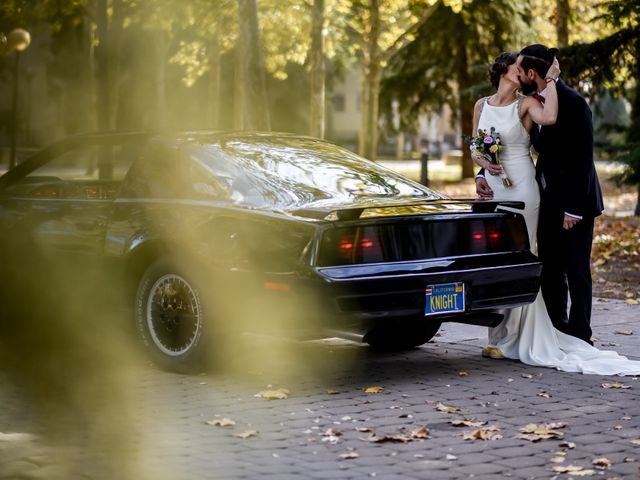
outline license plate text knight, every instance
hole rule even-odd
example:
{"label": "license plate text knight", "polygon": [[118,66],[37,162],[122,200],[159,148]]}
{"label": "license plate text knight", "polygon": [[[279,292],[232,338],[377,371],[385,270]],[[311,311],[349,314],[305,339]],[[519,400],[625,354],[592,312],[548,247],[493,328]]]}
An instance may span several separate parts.
{"label": "license plate text knight", "polygon": [[443,313],[460,312],[464,312],[465,308],[464,287],[464,283],[452,283],[448,284],[428,285],[425,290],[425,315],[431,315]]}

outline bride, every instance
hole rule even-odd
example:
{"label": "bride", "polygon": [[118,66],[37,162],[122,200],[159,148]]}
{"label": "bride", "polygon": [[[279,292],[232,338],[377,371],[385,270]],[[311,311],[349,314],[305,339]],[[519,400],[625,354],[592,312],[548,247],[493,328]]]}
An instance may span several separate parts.
{"label": "bride", "polygon": [[[536,237],[540,200],[539,188],[535,176],[535,168],[530,153],[530,131],[540,125],[553,125],[557,119],[558,103],[555,81],[547,83],[545,103],[541,103],[533,97],[524,97],[519,92],[520,85],[516,63],[518,53],[504,52],[496,58],[490,69],[490,81],[497,90],[494,95],[479,99],[474,106],[473,134],[481,130],[498,132],[503,149],[500,154],[501,165],[493,164],[476,151],[472,150],[472,159],[488,173],[486,180],[493,193],[493,200],[523,200],[526,208],[521,212],[526,220],[532,252],[537,253]],[[539,292],[533,304],[508,310],[503,321],[489,332],[489,345],[483,348],[483,357],[516,359],[531,365],[555,368],[562,371],[606,375],[640,375],[640,362],[632,361],[612,351],[599,350],[582,340],[556,330],[547,312],[542,296]],[[556,59],[545,77],[557,78],[560,72]],[[503,182],[505,175],[510,181],[512,186],[506,187]]]}

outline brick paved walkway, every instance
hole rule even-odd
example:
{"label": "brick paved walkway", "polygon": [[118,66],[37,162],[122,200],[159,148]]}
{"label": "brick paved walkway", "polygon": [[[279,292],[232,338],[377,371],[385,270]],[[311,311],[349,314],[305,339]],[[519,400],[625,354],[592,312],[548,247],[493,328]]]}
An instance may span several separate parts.
{"label": "brick paved walkway", "polygon": [[[79,409],[62,410],[50,420],[55,429],[46,435],[32,395],[12,384],[6,377],[0,378],[0,479],[66,478],[233,479],[367,478],[394,479],[526,479],[575,478],[551,469],[570,465],[595,471],[583,478],[640,479],[640,446],[631,442],[640,438],[640,383],[633,377],[604,377],[564,373],[505,360],[489,360],[479,355],[487,329],[455,324],[445,325],[435,342],[402,354],[377,354],[349,342],[315,342],[301,345],[288,342],[261,343],[256,353],[259,360],[249,366],[238,361],[233,374],[176,375],[144,367],[117,383],[118,393]],[[620,301],[596,301],[594,307],[594,332],[597,346],[640,358],[640,308]],[[554,428],[564,437],[533,442],[515,437],[526,424],[564,422],[567,426]],[[488,423],[501,438],[493,440],[463,440],[464,433],[481,427],[456,427],[450,421],[467,419]],[[255,397],[259,391],[289,389],[288,399],[270,400]],[[604,470],[592,465],[592,460],[604,456],[612,465]],[[428,427],[429,439],[411,437],[420,427]],[[206,424],[227,419],[236,423],[225,427]],[[617,382],[630,388],[603,388],[601,384]],[[449,413],[438,410],[438,403],[462,411]],[[382,393],[365,393],[365,387],[382,386]],[[242,439],[235,435],[254,430],[257,435]]]}

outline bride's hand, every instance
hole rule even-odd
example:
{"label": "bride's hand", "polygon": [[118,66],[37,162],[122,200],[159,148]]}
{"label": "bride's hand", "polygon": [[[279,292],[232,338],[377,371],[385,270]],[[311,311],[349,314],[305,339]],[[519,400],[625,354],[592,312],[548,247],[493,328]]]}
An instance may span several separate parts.
{"label": "bride's hand", "polygon": [[554,78],[554,79],[558,78],[561,72],[557,58],[554,57],[554,60],[552,64],[549,68],[545,76],[545,78]]}
{"label": "bride's hand", "polygon": [[494,164],[487,160],[484,156],[478,155],[471,153],[471,157],[476,164],[485,169],[486,172],[492,175],[500,175],[503,171],[502,166]]}

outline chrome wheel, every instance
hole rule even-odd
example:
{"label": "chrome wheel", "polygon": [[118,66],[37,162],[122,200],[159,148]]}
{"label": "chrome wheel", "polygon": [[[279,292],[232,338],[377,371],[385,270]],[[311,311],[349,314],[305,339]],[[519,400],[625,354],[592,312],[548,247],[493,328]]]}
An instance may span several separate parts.
{"label": "chrome wheel", "polygon": [[175,274],[165,274],[158,278],[149,290],[145,309],[146,325],[153,344],[165,355],[173,357],[184,355],[198,342],[202,327],[202,310],[197,291],[182,276]]}

